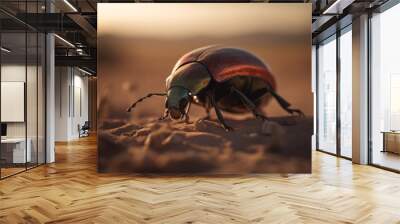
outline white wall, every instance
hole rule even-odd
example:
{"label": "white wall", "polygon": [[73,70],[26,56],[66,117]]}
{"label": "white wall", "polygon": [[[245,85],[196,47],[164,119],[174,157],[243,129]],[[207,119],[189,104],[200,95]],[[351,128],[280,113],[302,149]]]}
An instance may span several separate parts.
{"label": "white wall", "polygon": [[[25,67],[25,65],[11,64],[6,64],[1,66],[1,81],[5,82],[10,81],[26,82],[25,78],[26,74],[26,70],[27,69],[29,82],[29,86],[36,86],[36,80],[32,80],[28,75],[35,74],[36,77],[36,66],[31,66]],[[25,122],[7,122],[7,137],[25,137]],[[36,88],[27,88],[27,103],[32,105],[26,105],[31,107],[29,111],[36,110]],[[28,113],[27,116],[28,122],[34,121],[36,123],[36,113]],[[28,124],[28,128],[35,126],[32,124],[30,125]],[[7,108],[1,108],[1,110],[7,110]],[[34,129],[36,130],[36,124]],[[30,133],[28,129],[28,135]]]}
{"label": "white wall", "polygon": [[74,96],[71,97],[75,101],[71,103],[73,105],[72,112],[71,127],[72,127],[71,131],[71,135],[75,138],[79,137],[78,126],[79,125],[83,125],[85,121],[88,121],[88,78],[86,77],[81,76],[81,72],[77,75],[75,70],[73,85],[74,86],[73,91]]}
{"label": "white wall", "polygon": [[[10,65],[2,65],[1,68],[1,81],[18,81],[25,82],[25,73],[26,75],[25,68],[25,64],[23,65],[13,64],[15,65],[8,64]],[[7,137],[25,137],[25,123],[23,122],[18,122],[14,123],[7,123]],[[8,108],[1,108],[1,110],[5,110]]]}
{"label": "white wall", "polygon": [[76,68],[68,67],[56,67],[55,98],[55,141],[67,141],[79,138],[78,125],[83,125],[85,121],[88,121],[88,78]]}
{"label": "white wall", "polygon": [[69,112],[68,110],[69,106],[68,99],[69,101],[68,90],[70,81],[69,72],[69,68],[65,67],[56,67],[55,70],[55,114],[54,112],[55,118],[55,141],[68,141],[68,127],[69,129],[68,122]]}

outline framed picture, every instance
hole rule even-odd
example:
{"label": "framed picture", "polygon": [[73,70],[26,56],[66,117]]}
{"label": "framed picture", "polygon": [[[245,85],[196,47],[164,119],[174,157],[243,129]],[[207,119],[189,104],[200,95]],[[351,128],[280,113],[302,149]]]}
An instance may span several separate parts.
{"label": "framed picture", "polygon": [[270,4],[256,3],[152,4],[104,4],[98,5],[98,146],[99,154],[98,171],[103,172],[154,173],[159,174],[208,174],[275,173],[311,173],[311,138],[313,131],[313,96],[311,90],[311,4]]}

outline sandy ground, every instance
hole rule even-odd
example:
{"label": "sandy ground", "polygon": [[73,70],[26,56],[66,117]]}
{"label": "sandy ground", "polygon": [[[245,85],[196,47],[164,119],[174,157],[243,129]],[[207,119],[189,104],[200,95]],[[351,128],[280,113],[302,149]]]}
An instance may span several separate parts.
{"label": "sandy ground", "polygon": [[228,121],[235,130],[227,133],[215,120],[203,120],[199,119],[190,124],[170,120],[159,121],[152,118],[144,120],[142,124],[132,123],[127,124],[120,120],[116,120],[105,122],[99,135],[100,155],[100,171],[106,172],[110,171],[144,173],[169,173],[174,174],[179,173],[220,174],[257,173],[307,173],[311,171],[311,144],[312,118],[286,117],[272,118],[271,121],[262,121],[251,118],[240,120],[229,119]]}

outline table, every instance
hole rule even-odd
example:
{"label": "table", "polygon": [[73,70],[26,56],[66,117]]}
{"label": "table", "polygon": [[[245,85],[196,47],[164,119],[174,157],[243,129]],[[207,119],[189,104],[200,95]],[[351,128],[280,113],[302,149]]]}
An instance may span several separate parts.
{"label": "table", "polygon": [[[22,163],[31,162],[31,147],[32,143],[30,138],[24,139],[26,138],[4,138],[6,139],[1,139],[1,159],[5,160],[6,163],[12,163],[17,164]],[[25,152],[25,148],[26,142],[28,143]]]}
{"label": "table", "polygon": [[383,134],[383,148],[382,152],[390,152],[398,154],[400,154],[400,131],[384,131],[380,132]]}

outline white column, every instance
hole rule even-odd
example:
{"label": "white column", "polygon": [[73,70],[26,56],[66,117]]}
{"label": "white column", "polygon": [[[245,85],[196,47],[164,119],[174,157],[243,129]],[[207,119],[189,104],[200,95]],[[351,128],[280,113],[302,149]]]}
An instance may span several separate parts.
{"label": "white column", "polygon": [[352,60],[353,64],[352,69],[353,69],[352,90],[353,97],[352,104],[352,159],[354,163],[363,164],[368,164],[368,17],[366,14],[354,19],[353,18],[352,31],[353,29],[352,40],[353,51]]}
{"label": "white column", "polygon": [[46,147],[46,163],[51,163],[55,161],[55,147],[54,143],[55,123],[55,49],[54,34],[47,34],[46,39],[46,61],[47,65],[46,70]]}

